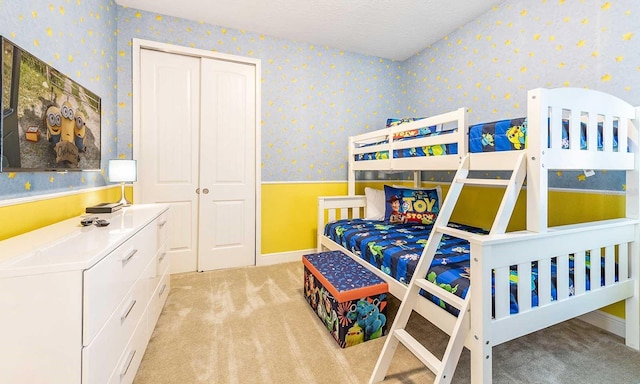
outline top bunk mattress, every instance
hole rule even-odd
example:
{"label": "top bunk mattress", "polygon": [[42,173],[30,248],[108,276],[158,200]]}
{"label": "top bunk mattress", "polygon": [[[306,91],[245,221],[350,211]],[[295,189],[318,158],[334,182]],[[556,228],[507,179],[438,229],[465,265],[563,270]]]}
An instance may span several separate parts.
{"label": "top bunk mattress", "polygon": [[[528,128],[526,116],[512,119],[504,119],[496,121],[476,124],[469,127],[468,141],[470,153],[479,153],[503,151],[524,150],[527,146],[527,136]],[[399,149],[393,150],[393,158],[401,158],[458,154],[458,143],[452,143],[433,145]],[[439,136],[457,132],[457,128],[437,126],[425,127],[398,132],[393,135],[393,142],[405,141],[419,138]],[[361,153],[354,155],[356,161],[389,159],[389,150]],[[562,137],[562,149],[569,148],[570,121],[563,118]],[[581,122],[580,149],[587,150],[587,123]],[[420,119],[387,119],[387,128],[407,122],[415,121]],[[603,144],[602,123],[598,123],[597,150],[603,150]],[[613,149],[617,152],[617,121],[614,121]],[[381,141],[358,144],[356,140],[356,146],[360,147],[379,145],[388,141]]]}

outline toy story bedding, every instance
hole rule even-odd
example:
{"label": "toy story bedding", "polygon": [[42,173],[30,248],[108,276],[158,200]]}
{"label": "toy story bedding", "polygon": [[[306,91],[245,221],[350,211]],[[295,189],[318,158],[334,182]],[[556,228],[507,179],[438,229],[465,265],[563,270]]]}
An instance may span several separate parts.
{"label": "toy story bedding", "polygon": [[[506,119],[485,123],[476,124],[469,127],[469,152],[474,153],[519,150],[524,150],[527,145],[527,121],[525,117]],[[458,143],[453,143],[393,150],[393,158],[418,157],[458,154]],[[440,135],[444,135],[456,132],[458,128],[448,129],[443,129],[443,127],[431,126],[398,132],[392,136],[395,142]],[[355,155],[355,161],[389,159],[389,151],[379,151]],[[569,120],[564,119],[563,123],[562,136],[562,148],[569,148]],[[582,121],[580,144],[581,149],[587,149],[586,124]],[[603,149],[602,123],[598,123],[597,147]],[[387,127],[395,126],[402,123],[417,119],[388,119]],[[617,122],[614,121],[613,151],[617,149]],[[381,142],[361,144],[364,147],[385,143]]]}
{"label": "toy story bedding", "polygon": [[[435,156],[451,154],[456,154],[458,151],[456,143],[444,144],[393,150],[393,158],[414,157]],[[393,134],[393,141],[396,142],[448,134],[456,132],[457,128],[448,129],[441,126],[428,126],[420,128],[397,132]],[[377,160],[389,158],[389,151],[377,151],[358,154],[355,155],[355,161]],[[404,119],[387,119],[386,127],[388,128],[397,126],[403,123],[419,120],[415,118],[408,118]],[[382,144],[388,142],[384,140],[371,143],[371,142],[360,144],[359,146],[364,147]]]}
{"label": "toy story bedding", "polygon": [[[385,221],[361,219],[337,220],[327,224],[324,232],[326,236],[398,281],[408,285],[424,248],[433,225],[414,222],[395,224]],[[470,286],[470,247],[469,242],[444,234],[426,278],[460,297],[464,298]],[[518,313],[517,292],[517,270],[512,266],[510,273],[510,285],[511,289],[510,314]],[[532,307],[538,306],[536,277],[538,273],[537,263],[532,263]],[[435,297],[423,291],[424,296],[430,298],[434,303],[457,315],[457,310]],[[488,233],[482,229],[449,222],[449,226],[474,233]],[[552,281],[556,282],[556,265],[552,261],[551,268]],[[555,283],[551,290],[552,300],[557,299]],[[569,271],[573,271],[573,257],[569,257]],[[588,283],[590,266],[587,261],[586,278]],[[569,288],[572,292],[573,277]]]}

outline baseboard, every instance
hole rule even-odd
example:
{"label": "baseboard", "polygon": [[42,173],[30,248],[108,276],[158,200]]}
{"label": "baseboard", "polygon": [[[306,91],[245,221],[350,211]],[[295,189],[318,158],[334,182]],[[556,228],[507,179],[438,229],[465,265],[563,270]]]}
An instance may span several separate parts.
{"label": "baseboard", "polygon": [[588,323],[603,329],[609,332],[621,337],[625,338],[625,320],[616,316],[607,313],[602,311],[597,310],[583,315],[577,318]]}
{"label": "baseboard", "polygon": [[278,253],[262,254],[256,261],[256,266],[270,265],[288,262],[301,261],[302,256],[308,254],[316,253],[318,251],[314,248],[312,249]]}

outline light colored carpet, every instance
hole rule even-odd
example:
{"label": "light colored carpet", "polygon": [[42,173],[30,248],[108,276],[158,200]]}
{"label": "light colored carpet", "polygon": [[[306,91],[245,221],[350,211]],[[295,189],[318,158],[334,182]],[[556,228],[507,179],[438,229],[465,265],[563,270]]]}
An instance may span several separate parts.
{"label": "light colored carpet", "polygon": [[[300,262],[277,265],[175,275],[171,279],[172,288],[168,300],[151,339],[135,380],[135,384],[188,383],[288,384],[307,383],[367,383],[385,339],[378,339],[344,349],[339,348],[306,302],[303,295],[303,268]],[[640,353],[625,346],[622,339],[579,320],[573,320],[495,347],[493,383],[598,383],[640,383]],[[396,353],[385,383],[432,383],[434,376],[409,352],[400,345]],[[439,346],[435,350],[442,355],[447,339],[444,334],[415,314],[409,322],[408,330],[422,340],[429,340]],[[465,349],[453,379],[454,384],[470,382],[469,352]],[[387,315],[391,324],[399,303],[391,296]]]}

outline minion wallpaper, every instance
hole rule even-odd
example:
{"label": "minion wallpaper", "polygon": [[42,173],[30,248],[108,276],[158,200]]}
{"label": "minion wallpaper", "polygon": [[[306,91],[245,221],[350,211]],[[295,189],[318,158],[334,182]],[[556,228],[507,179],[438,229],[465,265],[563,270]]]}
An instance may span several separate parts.
{"label": "minion wallpaper", "polygon": [[2,124],[2,142],[0,146],[2,157],[1,171],[99,170],[101,157],[100,146],[100,124],[101,98],[5,38],[2,38]]}

